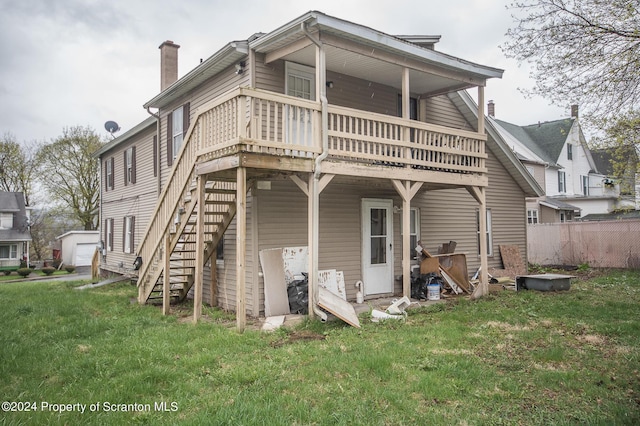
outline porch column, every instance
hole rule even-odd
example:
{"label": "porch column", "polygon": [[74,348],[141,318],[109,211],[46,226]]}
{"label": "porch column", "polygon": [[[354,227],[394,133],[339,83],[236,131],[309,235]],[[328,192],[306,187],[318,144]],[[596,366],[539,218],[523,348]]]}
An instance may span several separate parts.
{"label": "porch column", "polygon": [[204,234],[205,228],[204,224],[205,216],[205,189],[206,175],[200,175],[197,179],[197,207],[195,257],[194,282],[194,311],[193,322],[196,323],[201,317],[202,312],[203,294],[204,253]]}
{"label": "porch column", "polygon": [[483,134],[485,133],[485,120],[484,107],[485,103],[484,86],[480,85],[482,86],[478,86],[478,122],[477,129],[478,133]]}
{"label": "porch column", "polygon": [[236,306],[237,331],[241,333],[244,331],[246,324],[246,306],[245,302],[246,292],[245,285],[246,277],[245,273],[246,269],[245,261],[246,251],[246,168],[242,167],[238,167],[237,171],[236,190],[236,219],[237,223],[236,236]]}
{"label": "porch column", "polygon": [[408,120],[410,119],[410,87],[409,68],[403,68],[402,81],[402,118]]}
{"label": "porch column", "polygon": [[318,256],[319,244],[319,188],[313,173],[310,173],[308,184],[308,248],[309,254],[308,299],[308,312],[309,318],[315,318],[314,308],[318,300],[319,295],[319,291],[317,287],[318,275],[318,270],[319,254]]}
{"label": "porch column", "polygon": [[410,180],[403,181],[393,180],[392,182],[396,190],[402,198],[403,202],[402,215],[402,256],[403,296],[411,298],[411,259],[410,234],[410,223],[411,201],[423,184],[422,182],[417,182],[412,185]]}

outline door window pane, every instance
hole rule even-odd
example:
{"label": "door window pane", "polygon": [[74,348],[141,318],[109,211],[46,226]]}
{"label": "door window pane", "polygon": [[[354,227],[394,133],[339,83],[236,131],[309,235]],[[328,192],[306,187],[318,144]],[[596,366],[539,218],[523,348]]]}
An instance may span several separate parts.
{"label": "door window pane", "polygon": [[372,208],[370,211],[371,221],[370,220],[371,228],[371,264],[386,264],[387,228],[387,210],[385,209]]}

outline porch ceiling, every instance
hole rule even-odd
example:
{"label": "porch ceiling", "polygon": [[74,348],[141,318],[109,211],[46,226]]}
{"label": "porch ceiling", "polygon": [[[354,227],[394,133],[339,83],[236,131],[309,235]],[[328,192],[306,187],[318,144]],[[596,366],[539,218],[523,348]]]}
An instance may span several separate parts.
{"label": "porch ceiling", "polygon": [[[402,66],[361,54],[329,45],[325,45],[327,70],[396,88],[401,91],[402,85]],[[409,76],[411,92],[428,95],[463,89],[472,85],[457,80],[410,69]],[[315,68],[315,46],[311,45],[282,57],[284,60],[298,63]]]}

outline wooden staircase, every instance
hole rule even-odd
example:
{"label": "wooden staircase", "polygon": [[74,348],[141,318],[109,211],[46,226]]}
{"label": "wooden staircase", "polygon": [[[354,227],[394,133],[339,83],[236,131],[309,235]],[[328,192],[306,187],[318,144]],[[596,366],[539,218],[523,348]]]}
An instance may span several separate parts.
{"label": "wooden staircase", "polygon": [[215,180],[209,180],[205,186],[205,202],[203,206],[197,206],[197,184],[193,182],[178,209],[173,222],[169,227],[169,271],[164,271],[164,253],[159,253],[157,260],[147,273],[148,281],[139,283],[145,290],[146,301],[150,303],[162,303],[163,295],[163,285],[165,274],[169,273],[170,291],[170,301],[175,302],[183,300],[187,295],[195,280],[196,260],[196,219],[200,208],[205,208],[204,217],[204,241],[205,251],[203,260],[205,264],[211,258],[231,221],[235,215],[236,207],[236,199],[235,182]]}

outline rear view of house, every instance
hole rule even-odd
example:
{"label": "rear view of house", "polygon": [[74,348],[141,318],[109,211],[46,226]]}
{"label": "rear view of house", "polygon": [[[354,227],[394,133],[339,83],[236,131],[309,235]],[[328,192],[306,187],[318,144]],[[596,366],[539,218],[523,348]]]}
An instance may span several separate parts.
{"label": "rear view of house", "polygon": [[[434,253],[440,244],[454,240],[473,271],[481,266],[483,284],[489,267],[500,267],[499,244],[517,245],[526,260],[525,197],[542,195],[542,191],[495,129],[485,132],[484,89],[487,79],[501,77],[502,70],[452,57],[435,50],[438,36],[394,36],[317,12],[309,12],[269,33],[257,33],[245,40],[231,42],[184,76],[177,80],[177,45],[170,40],[161,44],[162,91],[144,105],[152,117],[101,149],[102,181],[101,213],[102,269],[136,276],[141,304],[157,298],[167,309],[170,299],[182,299],[192,289],[197,315],[203,300],[237,312],[239,328],[243,328],[245,315],[263,315],[269,290],[265,288],[259,253],[270,248],[299,247],[307,248],[311,307],[315,304],[318,270],[343,270],[348,300],[356,300],[356,281],[363,281],[365,299],[387,295],[410,295],[410,274],[417,242]],[[480,106],[475,104],[465,89],[476,89]]]}
{"label": "rear view of house", "polygon": [[29,229],[29,210],[26,209],[24,195],[20,192],[0,192],[0,271],[8,271],[17,270],[22,264],[26,266],[29,262],[29,243],[31,240]]}

